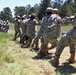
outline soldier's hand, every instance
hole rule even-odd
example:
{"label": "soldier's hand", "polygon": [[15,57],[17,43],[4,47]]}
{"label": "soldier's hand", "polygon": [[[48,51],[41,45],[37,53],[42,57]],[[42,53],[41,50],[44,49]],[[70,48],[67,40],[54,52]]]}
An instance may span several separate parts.
{"label": "soldier's hand", "polygon": [[62,22],[62,20],[58,20],[58,22],[56,23],[61,24]]}
{"label": "soldier's hand", "polygon": [[49,28],[51,28],[51,26],[46,26]]}

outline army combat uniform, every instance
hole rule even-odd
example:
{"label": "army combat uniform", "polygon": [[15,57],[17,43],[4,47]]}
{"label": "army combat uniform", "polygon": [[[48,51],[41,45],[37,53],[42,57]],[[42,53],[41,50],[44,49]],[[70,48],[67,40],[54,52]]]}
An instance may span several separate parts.
{"label": "army combat uniform", "polygon": [[76,15],[75,13],[74,19],[72,21],[73,28],[70,30],[65,34],[64,35],[60,40],[57,46],[54,59],[52,61],[54,65],[58,65],[59,63],[59,58],[63,50],[66,46],[69,46],[70,48],[70,53],[71,55],[69,59],[67,60],[71,63],[74,63],[75,61],[75,51],[76,37]]}
{"label": "army combat uniform", "polygon": [[20,17],[16,17],[14,21],[14,28],[15,32],[13,40],[14,42],[20,35],[20,21],[21,23]]}
{"label": "army combat uniform", "polygon": [[[27,18],[26,17],[22,17],[22,18],[20,26],[20,43],[23,44],[24,44],[24,42],[26,38],[26,26]],[[23,16],[24,16],[24,15],[23,14]]]}
{"label": "army combat uniform", "polygon": [[43,39],[42,34],[43,36],[43,32],[45,29],[44,25],[45,26],[47,26],[48,20],[49,19],[51,14],[52,14],[52,8],[50,7],[48,7],[45,12],[46,12],[46,15],[42,18],[41,22],[41,26],[39,31],[37,35],[35,36],[34,41],[36,44],[40,38],[41,40],[41,45],[43,43]]}
{"label": "army combat uniform", "polygon": [[33,15],[29,18],[31,19],[27,19],[29,20],[26,22],[27,27],[26,28],[26,34],[28,38],[27,42],[30,44],[28,45],[30,45],[32,41],[35,36],[36,30],[35,32],[35,28],[36,24],[38,24],[37,20],[34,18],[33,20],[32,16],[36,17]]}
{"label": "army combat uniform", "polygon": [[[60,32],[59,31],[57,28],[58,28],[58,25],[61,26],[57,23],[59,22],[57,21],[62,19],[56,14],[52,14],[48,20],[46,25],[44,25],[44,30],[42,35],[43,41],[41,47],[40,54],[45,55],[49,54],[48,53],[48,48],[47,47],[49,42],[52,46],[54,47],[52,48],[56,47],[58,42],[57,37],[58,37]],[[59,26],[59,28],[60,28],[60,27]]]}

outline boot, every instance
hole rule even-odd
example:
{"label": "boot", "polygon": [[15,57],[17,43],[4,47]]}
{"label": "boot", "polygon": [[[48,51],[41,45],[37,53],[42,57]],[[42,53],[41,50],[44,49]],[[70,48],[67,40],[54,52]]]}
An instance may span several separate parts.
{"label": "boot", "polygon": [[57,46],[53,46],[53,45],[48,49],[52,49],[56,47]]}
{"label": "boot", "polygon": [[33,48],[34,51],[39,51],[39,47],[38,44],[35,44],[35,46]]}
{"label": "boot", "polygon": [[71,55],[69,59],[66,61],[69,61],[69,63],[75,63],[76,62],[75,59],[75,53],[71,53]]}
{"label": "boot", "polygon": [[54,66],[58,66],[59,64],[59,56],[56,56],[55,54],[54,59],[51,60],[51,64]]}
{"label": "boot", "polygon": [[20,44],[24,44],[24,41],[22,40],[20,40]]}
{"label": "boot", "polygon": [[43,49],[41,50],[40,50],[39,54],[43,55],[44,56],[48,55],[48,49]]}
{"label": "boot", "polygon": [[16,38],[13,38],[13,41],[16,41]]}

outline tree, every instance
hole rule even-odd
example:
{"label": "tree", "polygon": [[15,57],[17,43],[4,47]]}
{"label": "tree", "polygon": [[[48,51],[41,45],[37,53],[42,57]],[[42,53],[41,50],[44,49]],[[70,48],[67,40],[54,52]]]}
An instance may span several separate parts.
{"label": "tree", "polygon": [[7,21],[5,20],[10,20],[8,21],[12,22],[12,13],[10,8],[9,7],[5,7],[3,10],[3,11],[0,12],[0,17],[1,19]]}
{"label": "tree", "polygon": [[18,7],[17,5],[14,9],[14,15],[17,16],[21,16],[22,17],[25,13],[26,15],[26,12],[25,7],[21,6]]}
{"label": "tree", "polygon": [[59,15],[63,18],[65,15],[66,17],[66,8],[67,4],[65,2],[61,7],[59,11]]}
{"label": "tree", "polygon": [[76,0],[74,0],[73,3],[73,14],[76,13]]}
{"label": "tree", "polygon": [[29,13],[27,14],[35,13],[35,10],[33,6],[29,11]]}
{"label": "tree", "polygon": [[45,14],[45,11],[47,7],[51,6],[51,2],[50,4],[51,0],[41,0],[41,3],[39,9],[38,16],[38,18],[40,21]]}
{"label": "tree", "polygon": [[29,4],[25,7],[26,11],[27,16],[28,15],[31,8],[31,5]]}
{"label": "tree", "polygon": [[36,4],[34,6],[36,16],[38,14],[38,10],[39,6],[40,5]]}
{"label": "tree", "polygon": [[67,5],[66,10],[66,16],[68,16],[72,15],[72,12],[69,6],[70,5]]}
{"label": "tree", "polygon": [[1,11],[0,14],[0,19],[4,20],[5,19],[5,15],[4,11]]}

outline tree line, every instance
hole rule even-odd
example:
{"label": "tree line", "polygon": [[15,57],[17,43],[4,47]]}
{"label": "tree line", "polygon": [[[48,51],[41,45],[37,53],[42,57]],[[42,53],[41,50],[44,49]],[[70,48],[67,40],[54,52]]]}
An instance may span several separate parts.
{"label": "tree line", "polygon": [[[45,14],[45,12],[46,8],[50,6],[50,7],[54,8],[58,8],[59,10],[59,14],[63,19],[63,17],[73,15],[76,11],[76,0],[41,0],[40,4],[38,5],[39,4],[35,4],[32,8],[30,4],[29,4],[25,6],[15,6],[14,11],[14,16],[18,16],[18,15],[22,17],[24,14],[29,15],[32,13],[35,13],[37,17],[35,17],[39,20],[43,19],[42,18]],[[13,18],[11,9],[9,8],[11,7],[5,7],[5,9],[4,7],[2,11],[0,11],[0,19],[5,20],[10,20],[8,21],[13,22]]]}

